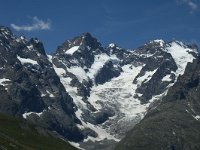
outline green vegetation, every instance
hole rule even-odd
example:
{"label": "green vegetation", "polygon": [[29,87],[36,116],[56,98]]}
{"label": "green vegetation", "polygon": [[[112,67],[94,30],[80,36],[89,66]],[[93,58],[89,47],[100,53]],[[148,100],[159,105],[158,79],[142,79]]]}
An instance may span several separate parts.
{"label": "green vegetation", "polygon": [[[25,120],[16,118],[2,114],[0,114],[0,150],[76,150],[76,149],[66,142],[60,139],[53,137],[43,130],[40,129],[35,126],[28,123]],[[39,131],[41,132],[39,134],[38,130]]]}

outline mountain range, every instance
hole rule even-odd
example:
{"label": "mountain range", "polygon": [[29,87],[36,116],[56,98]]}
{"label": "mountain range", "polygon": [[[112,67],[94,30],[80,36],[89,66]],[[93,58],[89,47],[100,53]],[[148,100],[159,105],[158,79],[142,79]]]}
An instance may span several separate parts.
{"label": "mountain range", "polygon": [[43,44],[36,38],[27,39],[23,36],[16,37],[8,27],[0,26],[0,112],[14,117],[21,118],[45,131],[51,132],[54,136],[67,141],[77,148],[91,150],[96,149],[100,150],[111,149],[132,149],[136,150],[149,149],[169,149],[173,150],[192,149],[199,149],[200,131],[200,103],[198,99],[199,92],[199,64],[198,49],[196,45],[188,45],[179,41],[175,41],[166,42],[162,40],[152,40],[135,49],[129,50],[124,49],[112,43],[105,47],[102,46],[100,42],[89,33],[84,33],[71,39],[65,41],[57,48],[53,54],[46,54]]}

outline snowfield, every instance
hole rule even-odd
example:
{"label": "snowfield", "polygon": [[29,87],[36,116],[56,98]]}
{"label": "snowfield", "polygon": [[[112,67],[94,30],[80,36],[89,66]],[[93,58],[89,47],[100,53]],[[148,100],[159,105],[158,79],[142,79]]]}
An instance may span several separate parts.
{"label": "snowfield", "polygon": [[[97,135],[97,137],[88,136],[88,137],[84,139],[84,142],[93,141],[91,142],[101,141],[105,139],[119,141],[124,135],[128,131],[144,117],[149,107],[154,102],[162,98],[167,92],[169,87],[171,87],[174,83],[170,83],[166,88],[166,91],[158,95],[154,95],[146,104],[142,104],[138,97],[142,97],[142,94],[136,92],[136,89],[144,83],[148,83],[151,79],[154,74],[158,71],[158,68],[152,71],[146,71],[138,77],[137,76],[141,71],[146,64],[140,63],[136,65],[132,64],[127,64],[120,66],[122,70],[119,76],[111,79],[110,81],[103,84],[93,85],[90,90],[90,95],[87,100],[96,110],[95,114],[96,113],[100,113],[105,110],[110,110],[115,114],[108,118],[104,123],[96,125],[84,120],[85,112],[95,113],[90,110],[86,102],[82,100],[82,97],[78,95],[77,87],[73,87],[70,83],[72,79],[70,77],[66,76],[66,72],[69,72],[76,76],[81,84],[85,79],[86,81],[90,80],[94,81],[96,75],[105,64],[109,61],[115,62],[117,66],[121,60],[115,55],[110,55],[102,53],[95,56],[94,61],[90,68],[83,67],[77,66],[66,67],[67,69],[58,68],[54,65],[55,70],[66,90],[73,99],[74,102],[77,107],[77,111],[75,113],[77,117],[82,123],[76,125],[82,130],[89,128],[94,131]],[[165,42],[162,40],[153,40],[157,43],[162,47],[162,51],[170,53],[176,64],[178,68],[175,72],[170,72],[175,74],[176,78],[184,73],[185,68],[188,62],[192,62],[195,58],[192,54],[187,52],[195,52],[182,44],[177,42],[173,42],[165,46]],[[133,51],[131,54],[142,58],[155,57],[154,54],[138,54]],[[161,80],[161,82],[171,82],[171,74],[166,74]],[[70,49],[66,51],[66,54],[72,54],[80,48],[77,46]],[[109,47],[114,48],[116,44],[110,44]],[[199,116],[195,116],[195,119],[199,119]],[[49,56],[50,62],[53,57]],[[73,145],[77,145],[79,143],[72,143]],[[132,83],[137,78],[137,82]],[[89,71],[85,71],[86,68]]]}

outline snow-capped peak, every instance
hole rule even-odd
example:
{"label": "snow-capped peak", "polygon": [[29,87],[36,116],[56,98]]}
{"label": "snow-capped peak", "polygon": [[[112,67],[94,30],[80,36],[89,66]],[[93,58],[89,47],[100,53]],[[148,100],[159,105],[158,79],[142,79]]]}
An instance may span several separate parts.
{"label": "snow-capped peak", "polygon": [[160,45],[162,47],[163,47],[165,43],[164,40],[160,39],[156,39],[149,42],[152,43],[156,43]]}
{"label": "snow-capped peak", "polygon": [[9,28],[2,26],[0,26],[0,36],[4,36],[7,40],[10,39],[15,39],[13,34]]}
{"label": "snow-capped peak", "polygon": [[158,39],[154,40],[154,42],[159,43],[161,47],[163,47],[165,42],[161,39]]}
{"label": "snow-capped peak", "polygon": [[25,36],[21,36],[18,38],[22,40],[26,39]]}
{"label": "snow-capped peak", "polygon": [[17,42],[21,42],[25,44],[25,43],[29,42],[28,41],[25,36],[22,35],[16,38],[16,40]]}
{"label": "snow-capped peak", "polygon": [[8,34],[12,34],[10,29],[6,27],[2,26],[0,26],[0,32],[3,32],[8,35]]}
{"label": "snow-capped peak", "polygon": [[108,46],[108,47],[113,48],[117,46],[115,43],[110,43]]}

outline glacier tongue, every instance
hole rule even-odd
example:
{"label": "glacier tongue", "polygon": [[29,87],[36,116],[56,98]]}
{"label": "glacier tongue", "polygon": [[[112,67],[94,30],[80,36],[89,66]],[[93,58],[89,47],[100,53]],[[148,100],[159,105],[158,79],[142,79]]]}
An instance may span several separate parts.
{"label": "glacier tongue", "polygon": [[124,122],[129,122],[129,120],[133,120],[138,117],[138,118],[142,118],[143,115],[146,111],[147,106],[145,105],[141,105],[139,100],[134,98],[133,98],[135,93],[134,92],[137,87],[137,85],[132,83],[135,77],[140,71],[142,67],[142,66],[135,67],[128,65],[127,65],[123,67],[123,71],[119,77],[113,79],[109,82],[106,82],[105,84],[92,87],[91,92],[91,94],[88,100],[98,111],[102,111],[102,109],[104,109],[108,108],[115,113],[115,115],[109,118],[102,126],[102,128],[104,128],[110,133],[115,135],[115,137],[120,138],[114,131],[121,129],[124,127],[127,129],[124,124]]}

